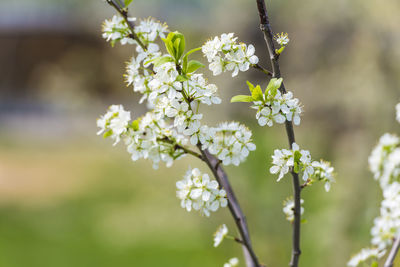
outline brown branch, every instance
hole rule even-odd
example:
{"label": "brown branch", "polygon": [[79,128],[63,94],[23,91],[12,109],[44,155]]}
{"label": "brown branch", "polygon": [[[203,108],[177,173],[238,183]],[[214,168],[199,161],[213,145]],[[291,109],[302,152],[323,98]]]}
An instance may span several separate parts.
{"label": "brown branch", "polygon": [[273,76],[272,72],[271,72],[268,70],[264,68],[258,64],[252,64],[251,66],[256,69],[266,74],[267,76],[271,77]]}
{"label": "brown branch", "polygon": [[248,228],[245,216],[241,209],[228,179],[227,175],[224,170],[219,163],[220,161],[206,150],[202,150],[200,145],[198,145],[199,150],[200,149],[203,156],[204,160],[212,172],[219,184],[223,187],[227,194],[228,202],[228,206],[238,228],[243,245],[246,262],[248,267],[257,267],[261,266],[258,261],[258,259],[252,247]]}
{"label": "brown branch", "polygon": [[123,17],[129,28],[131,32],[129,35],[129,37],[135,40],[145,51],[147,50],[147,46],[144,44],[143,43],[137,35],[134,30],[135,26],[133,22],[128,20],[128,11],[127,7],[122,7],[121,9],[120,5],[119,5],[112,0],[106,0],[106,2],[110,5]]}
{"label": "brown branch", "polygon": [[[293,185],[294,205],[295,203],[294,214],[293,230],[292,241],[292,255],[291,260],[289,265],[292,267],[297,267],[299,259],[301,253],[300,246],[300,236],[301,214],[301,200],[300,196],[301,190],[298,174],[291,170]],[[266,7],[264,0],[256,0],[260,19],[260,29],[262,30],[267,47],[269,56],[271,62],[272,70],[272,78],[280,78],[281,76],[279,64],[278,60],[279,58],[275,51],[273,40],[273,35]],[[290,148],[292,148],[292,144],[295,142],[295,138],[292,121],[286,121],[285,126],[288,138]],[[283,93],[287,93],[283,82],[279,90]]]}
{"label": "brown branch", "polygon": [[384,267],[393,267],[394,261],[397,254],[399,250],[400,246],[400,235],[398,235],[395,240],[392,247],[390,252],[388,256],[384,265]]}

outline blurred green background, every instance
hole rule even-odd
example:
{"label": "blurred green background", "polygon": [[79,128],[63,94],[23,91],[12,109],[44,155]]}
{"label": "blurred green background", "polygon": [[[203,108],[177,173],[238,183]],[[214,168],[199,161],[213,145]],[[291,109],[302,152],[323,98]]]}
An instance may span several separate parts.
{"label": "blurred green background", "polygon": [[[138,96],[125,86],[122,75],[134,48],[117,46],[113,49],[101,39],[101,22],[114,14],[104,1],[18,0],[0,0],[0,267],[26,267],[221,266],[230,257],[239,256],[243,265],[240,246],[228,241],[216,249],[212,247],[212,235],[219,224],[226,223],[233,233],[234,225],[227,209],[221,210],[208,219],[181,209],[175,194],[175,182],[182,177],[188,166],[205,168],[201,163],[189,158],[179,161],[171,168],[152,169],[149,161],[131,162],[123,146],[112,147],[111,142],[96,136],[95,120],[109,105],[123,103],[136,117],[144,113],[144,107],[137,104]],[[380,190],[367,169],[367,156],[381,134],[400,130],[394,119],[394,106],[400,99],[400,2],[396,0],[377,1],[371,0],[303,0],[267,0],[274,32],[288,31],[291,41],[281,58],[281,68],[287,87],[305,104],[301,127],[295,127],[297,140],[301,147],[309,149],[315,159],[323,158],[332,162],[339,175],[329,194],[324,191],[321,183],[303,191],[306,223],[302,226],[302,247],[301,266],[344,266],[351,255],[369,244],[372,221],[379,211]],[[228,73],[217,78],[205,70],[211,81],[218,84],[224,104],[208,109],[207,123],[236,119],[252,128],[257,149],[240,168],[226,168],[248,220],[255,249],[262,261],[270,266],[287,266],[290,258],[291,229],[282,212],[282,201],[292,193],[289,175],[279,183],[268,171],[273,149],[288,146],[283,126],[261,128],[257,125],[254,112],[245,104],[228,104],[231,96],[246,92],[245,80],[266,85],[265,77],[254,71],[245,72],[232,80]],[[255,0],[134,0],[130,14],[139,17],[153,16],[168,23],[171,30],[178,30],[185,33],[189,47],[198,47],[207,39],[223,32],[235,32],[243,42],[254,43],[262,65],[268,66],[266,50],[259,27]]]}

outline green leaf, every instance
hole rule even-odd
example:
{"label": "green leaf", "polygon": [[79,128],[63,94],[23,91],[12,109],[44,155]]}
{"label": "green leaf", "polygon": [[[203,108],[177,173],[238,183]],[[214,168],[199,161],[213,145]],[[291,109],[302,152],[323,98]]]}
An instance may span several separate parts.
{"label": "green leaf", "polygon": [[230,102],[232,103],[237,102],[251,102],[253,101],[253,97],[248,95],[237,95],[233,97],[232,97]]}
{"label": "green leaf", "polygon": [[196,71],[198,69],[204,67],[204,66],[201,62],[194,60],[192,60],[188,62],[186,72],[188,73],[192,73]]}
{"label": "green leaf", "polygon": [[285,46],[283,46],[278,50],[279,49],[275,49],[275,53],[278,55],[280,55],[283,51],[285,48]]}
{"label": "green leaf", "polygon": [[168,52],[175,60],[175,62],[178,62],[182,56],[184,52],[185,46],[185,40],[183,34],[182,34],[178,32],[170,32],[167,37],[162,39],[164,42],[166,46],[166,48]]}
{"label": "green leaf", "polygon": [[168,62],[172,62],[175,60],[169,56],[162,56],[164,57],[159,57],[154,59],[153,62],[154,66],[157,67],[162,65]]}
{"label": "green leaf", "polygon": [[103,138],[106,138],[112,135],[113,134],[112,130],[110,130],[108,131],[103,134]]}
{"label": "green leaf", "polygon": [[271,92],[271,95],[276,95],[277,90],[280,88],[283,81],[283,79],[282,78],[276,79],[278,78],[272,78],[269,82],[269,83],[266,89],[265,94],[268,94],[266,93]]}
{"label": "green leaf", "polygon": [[295,160],[293,169],[295,173],[299,173],[300,169],[299,165],[297,161],[296,162]]}
{"label": "green leaf", "polygon": [[255,101],[262,101],[264,100],[262,91],[260,86],[258,84],[254,89],[253,87],[252,93],[252,97],[254,100]]}
{"label": "green leaf", "polygon": [[303,224],[307,223],[307,220],[305,219],[301,219],[301,224]]}
{"label": "green leaf", "polygon": [[195,48],[187,52],[185,56],[189,56],[189,55],[202,49],[201,47],[197,47],[199,48]]}
{"label": "green leaf", "polygon": [[187,73],[188,59],[187,53],[183,58],[182,63],[182,69],[184,74]]}
{"label": "green leaf", "polygon": [[134,120],[132,123],[132,128],[134,131],[138,131],[139,129],[139,120]]}
{"label": "green leaf", "polygon": [[124,0],[125,7],[129,6],[133,0]]}
{"label": "green leaf", "polygon": [[180,32],[175,32],[174,39],[173,39],[176,56],[175,59],[178,60],[181,58],[184,52],[185,48],[185,39],[183,35],[184,34],[178,33]]}
{"label": "green leaf", "polygon": [[254,85],[248,81],[246,81],[247,84],[249,88],[250,92],[251,93],[252,93],[254,89]]}
{"label": "green leaf", "polygon": [[187,77],[183,75],[180,75],[175,79],[179,82],[183,82],[188,80],[188,78]]}

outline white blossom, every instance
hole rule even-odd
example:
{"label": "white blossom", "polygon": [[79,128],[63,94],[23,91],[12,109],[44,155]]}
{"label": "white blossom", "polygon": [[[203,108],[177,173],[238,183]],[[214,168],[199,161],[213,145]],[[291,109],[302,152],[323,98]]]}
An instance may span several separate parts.
{"label": "white blossom", "polygon": [[270,169],[270,173],[275,174],[279,173],[279,177],[278,177],[277,181],[280,181],[283,177],[283,176],[289,172],[290,167],[293,167],[294,162],[293,155],[292,151],[286,149],[278,150],[280,149],[276,149],[274,150],[274,154],[272,157],[273,161],[272,162],[273,166]]}
{"label": "white blossom", "polygon": [[225,263],[223,267],[234,267],[239,265],[239,261],[238,258],[232,258],[226,263]]}
{"label": "white blossom", "polygon": [[288,92],[282,95],[280,91],[267,91],[263,97],[264,97],[263,101],[254,101],[252,108],[257,109],[256,118],[260,126],[264,126],[266,125],[270,127],[275,123],[282,124],[286,121],[293,121],[294,125],[299,125],[301,120],[300,117],[302,110],[301,104],[297,98],[293,98],[292,92]]}
{"label": "white blossom", "polygon": [[282,46],[286,46],[289,42],[289,38],[287,33],[283,33],[284,32],[280,33],[279,35],[279,33],[274,36],[274,38],[278,44]]}
{"label": "white blossom", "polygon": [[361,263],[370,258],[378,259],[383,256],[388,248],[392,245],[394,238],[400,234],[400,184],[399,180],[400,176],[400,139],[396,135],[385,133],[380,139],[378,143],[373,150],[368,160],[370,169],[374,175],[374,179],[378,180],[383,194],[383,199],[381,203],[379,216],[374,219],[374,224],[371,230],[371,238],[372,249],[363,249],[360,253],[356,255],[349,261],[348,266],[357,266]]}
{"label": "white blossom", "polygon": [[[284,204],[283,211],[286,216],[286,219],[291,222],[293,222],[294,218],[294,208],[295,206],[293,198],[290,198],[285,201],[284,200]],[[300,210],[301,216],[304,212],[304,207],[301,206],[301,207]],[[301,198],[300,203],[302,205],[304,202],[303,198],[302,200]]]}
{"label": "white blossom", "polygon": [[209,63],[209,69],[212,71],[214,76],[218,75],[226,71],[232,71],[232,77],[236,76],[241,70],[243,72],[248,70],[251,64],[257,64],[259,60],[255,53],[255,49],[253,45],[247,45],[243,43],[237,43],[237,36],[236,38],[232,32],[228,34],[222,34],[219,38],[218,36],[206,42],[202,47],[202,51],[204,55],[207,59]]}
{"label": "white blossom", "polygon": [[103,133],[107,135],[111,136],[111,138],[115,140],[114,145],[120,141],[122,134],[126,133],[128,124],[131,119],[130,113],[129,111],[125,111],[122,105],[111,105],[107,111],[108,112],[97,120],[97,126],[101,129],[96,133],[99,135]]}
{"label": "white blossom", "polygon": [[226,194],[225,190],[219,188],[218,182],[214,180],[210,180],[209,174],[203,174],[196,168],[192,169],[189,169],[185,175],[183,180],[177,182],[176,186],[178,190],[177,192],[177,196],[181,201],[181,207],[186,209],[189,213],[192,209],[198,210],[203,214],[210,217],[210,212],[214,212],[218,210],[219,207],[226,207],[228,203],[226,198]]}
{"label": "white blossom", "polygon": [[315,177],[319,180],[321,180],[325,182],[324,187],[326,191],[326,192],[330,192],[331,184],[335,182],[334,173],[334,169],[329,162],[328,162],[321,160],[319,162],[315,161],[312,164],[313,169],[314,167]]}
{"label": "white blossom", "polygon": [[106,20],[104,21],[102,30],[103,32],[102,37],[113,44],[119,40],[122,45],[129,44],[134,44],[136,41],[129,36],[131,32],[126,22],[122,17],[118,15],[114,15],[111,20]]}
{"label": "white blossom", "polygon": [[228,229],[226,225],[224,224],[220,226],[214,234],[214,247],[215,247],[219,246],[224,239],[227,235],[228,233]]}
{"label": "white blossom", "polygon": [[169,32],[168,31],[168,26],[164,23],[159,22],[152,18],[147,18],[149,19],[141,20],[139,24],[140,25],[135,26],[135,33],[142,39],[146,42],[153,42],[155,41],[157,37],[164,38],[165,38],[165,33]]}
{"label": "white blossom", "polygon": [[355,267],[360,266],[360,264],[365,262],[368,260],[376,260],[380,258],[384,255],[385,251],[381,251],[376,248],[364,248],[357,254],[353,256],[347,264],[348,267]]}
{"label": "white blossom", "polygon": [[246,159],[250,151],[254,151],[256,147],[251,138],[252,134],[250,130],[246,127],[236,122],[231,122],[229,123],[222,123],[217,127],[213,129],[214,136],[213,137],[212,142],[208,148],[210,152],[215,155],[218,159],[222,161],[223,165],[228,165],[232,164],[237,166]]}

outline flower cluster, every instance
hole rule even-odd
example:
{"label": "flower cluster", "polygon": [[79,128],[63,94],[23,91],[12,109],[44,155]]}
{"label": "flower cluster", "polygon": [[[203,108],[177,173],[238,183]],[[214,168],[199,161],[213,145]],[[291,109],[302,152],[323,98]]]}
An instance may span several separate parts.
{"label": "flower cluster", "polygon": [[252,134],[250,130],[246,127],[236,122],[231,122],[229,123],[221,123],[217,128],[213,128],[210,136],[213,140],[208,148],[211,153],[217,156],[218,159],[221,160],[224,165],[228,165],[232,164],[237,166],[246,159],[250,151],[257,149],[251,138]]}
{"label": "flower cluster", "polygon": [[302,179],[307,182],[307,186],[308,185],[315,181],[325,181],[325,190],[329,191],[331,182],[334,182],[333,172],[334,170],[329,163],[323,161],[317,162],[316,161],[312,162],[310,152],[307,150],[300,150],[299,146],[293,142],[291,150],[285,149],[276,149],[272,158],[272,162],[273,166],[269,169],[272,174],[279,174],[277,181],[280,181],[286,173],[287,174],[292,168],[294,172],[298,173],[302,172]]}
{"label": "flower cluster", "polygon": [[220,226],[214,234],[214,247],[215,247],[219,246],[227,235],[228,233],[228,229],[225,224],[224,224]]}
{"label": "flower cluster", "polygon": [[[112,45],[119,41],[122,45],[129,44],[133,44],[138,43],[133,38],[132,30],[128,24],[122,16],[118,15],[114,15],[111,20],[105,20],[102,29],[103,33],[102,35],[104,39],[111,42]],[[167,31],[167,25],[156,21],[152,18],[148,18],[148,19],[140,21],[139,25],[134,28],[134,33],[139,37],[141,42],[145,43],[146,45],[155,41],[157,37],[164,38]],[[136,21],[136,18],[132,17],[127,19],[132,22]]]}
{"label": "flower cluster", "polygon": [[[151,111],[142,118],[137,120],[135,129],[128,124],[130,116],[126,118],[120,129],[113,129],[115,122],[120,118],[113,118],[113,124],[109,123],[110,118],[116,115],[108,114],[99,120],[98,125],[103,131],[107,130],[107,136],[111,136],[117,143],[122,137],[128,147],[128,152],[132,154],[132,161],[140,158],[151,159],[155,168],[161,160],[171,166],[172,162],[185,154],[184,145],[198,146],[209,151],[215,155],[226,165],[232,164],[236,165],[245,160],[250,151],[254,150],[255,146],[251,141],[251,131],[244,126],[235,122],[222,124],[217,127],[211,127],[202,124],[203,114],[198,112],[200,104],[208,105],[221,103],[216,85],[208,83],[202,74],[195,71],[203,65],[187,58],[191,51],[183,56],[184,46],[173,47],[176,43],[185,43],[183,35],[176,32],[169,33],[167,38],[164,38],[167,31],[167,26],[152,19],[143,20],[133,29],[142,44],[130,39],[133,35],[129,26],[121,16],[114,16],[112,20],[104,22],[103,37],[113,42],[120,41],[124,43],[128,42],[136,45],[136,53],[128,63],[125,78],[128,85],[133,86],[133,91],[142,94],[140,103],[146,101]],[[220,48],[227,53],[228,46],[233,51],[229,56],[240,55],[239,48],[243,50],[245,46],[236,44],[236,38],[230,35],[225,35],[220,41]],[[163,37],[168,53],[162,53],[156,40]],[[253,56],[246,52],[249,57],[242,58],[241,64],[247,65],[245,61],[254,60]],[[173,37],[175,41],[172,45]]]}
{"label": "flower cluster", "polygon": [[354,255],[351,259],[347,264],[347,266],[352,267],[356,267],[360,265],[362,263],[367,262],[365,261],[370,260],[373,262],[382,257],[383,256],[382,252],[375,248],[363,248],[358,254]]}
{"label": "flower cluster", "polygon": [[260,126],[268,125],[269,127],[273,126],[274,122],[281,124],[287,121],[293,121],[294,125],[299,125],[301,120],[300,115],[302,111],[301,105],[298,99],[293,97],[293,95],[290,91],[284,94],[281,93],[279,89],[282,83],[282,78],[278,79],[274,78],[270,80],[264,94],[259,86],[255,87],[250,83],[248,83],[249,88],[252,93],[256,92],[257,97],[254,102],[253,108],[257,110],[256,117]]}
{"label": "flower cluster", "polygon": [[111,105],[108,109],[106,114],[100,117],[97,121],[97,126],[101,129],[96,133],[99,135],[103,133],[105,137],[109,136],[115,141],[114,145],[120,141],[122,135],[126,133],[128,129],[128,124],[131,119],[131,115],[129,111],[125,111],[122,105]]}
{"label": "flower cluster", "polygon": [[[294,203],[293,196],[292,198],[288,198],[284,203],[283,211],[286,216],[286,219],[291,222],[293,222],[294,218],[294,209],[295,205]],[[305,208],[301,207],[301,216],[304,212],[304,209]],[[305,202],[303,201],[305,200],[301,199],[301,205]]]}
{"label": "flower cluster", "polygon": [[176,183],[177,190],[177,196],[181,201],[181,206],[190,212],[192,209],[198,210],[203,214],[210,217],[210,212],[214,212],[218,210],[219,207],[226,207],[228,203],[226,198],[226,194],[225,190],[219,188],[218,182],[214,180],[210,180],[208,174],[203,174],[197,168],[188,170],[184,177],[184,179]]}
{"label": "flower cluster", "polygon": [[257,64],[259,60],[255,54],[255,49],[253,45],[247,45],[243,43],[237,43],[237,37],[234,37],[234,33],[229,33],[227,34],[222,34],[220,37],[216,36],[215,38],[208,41],[202,46],[202,51],[204,55],[207,59],[209,63],[209,68],[215,76],[220,74],[226,71],[232,71],[232,77],[238,75],[239,70],[243,72],[248,70],[251,64]]}
{"label": "flower cluster", "polygon": [[256,117],[260,126],[268,125],[269,127],[273,126],[273,123],[283,124],[286,121],[293,121],[294,125],[299,125],[301,120],[299,115],[303,112],[299,101],[297,98],[293,98],[292,92],[288,92],[282,95],[280,91],[276,91],[276,95],[271,95],[270,92],[265,97],[265,101],[255,101],[252,107],[257,110]]}
{"label": "flower cluster", "polygon": [[[394,239],[400,232],[400,180],[400,138],[394,134],[385,133],[380,139],[378,143],[372,152],[368,160],[370,169],[374,175],[374,179],[378,180],[383,194],[383,198],[380,209],[380,215],[374,220],[374,224],[371,230],[372,239],[371,240],[372,248],[364,249],[359,253],[352,257],[352,259],[348,262],[348,266],[353,266],[355,267],[371,258],[375,260],[381,258],[386,252],[388,247],[392,244]],[[396,116],[399,117],[400,104],[396,106],[397,112]]]}
{"label": "flower cluster", "polygon": [[232,258],[226,263],[225,263],[223,267],[234,267],[239,265],[239,261],[238,258]]}
{"label": "flower cluster", "polygon": [[314,176],[317,180],[326,182],[325,183],[324,185],[326,192],[330,192],[331,184],[335,182],[334,173],[334,169],[329,162],[328,162],[321,160],[319,162],[315,160],[312,164],[313,169],[314,167]]}
{"label": "flower cluster", "polygon": [[[119,41],[122,45],[135,43],[134,39],[130,37],[131,31],[128,25],[124,19],[124,18],[118,15],[114,15],[111,20],[106,20],[104,21],[102,30],[103,32],[102,37],[108,41],[110,41],[112,45]],[[130,18],[130,20],[134,21],[137,19],[135,18]]]}

